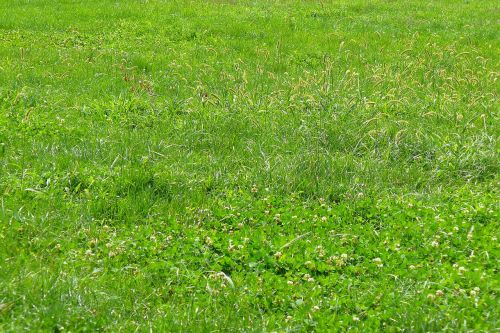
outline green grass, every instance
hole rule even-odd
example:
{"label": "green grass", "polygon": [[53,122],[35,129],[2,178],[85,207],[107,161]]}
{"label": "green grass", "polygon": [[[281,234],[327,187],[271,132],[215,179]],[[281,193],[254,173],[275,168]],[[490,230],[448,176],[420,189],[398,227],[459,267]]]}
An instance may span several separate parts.
{"label": "green grass", "polygon": [[498,307],[499,153],[499,4],[494,0],[324,1],[259,0],[163,1],[94,1],[0,0],[0,332],[97,332],[319,331],[492,332],[500,328]]}

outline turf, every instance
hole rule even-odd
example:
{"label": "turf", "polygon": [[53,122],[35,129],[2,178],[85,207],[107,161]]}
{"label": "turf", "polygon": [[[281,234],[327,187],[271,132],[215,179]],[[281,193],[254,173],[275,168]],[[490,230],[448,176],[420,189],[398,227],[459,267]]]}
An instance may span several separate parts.
{"label": "turf", "polygon": [[167,332],[251,331],[260,332],[350,331],[429,332],[490,332],[498,329],[499,144],[499,3],[492,0],[451,1],[331,0],[92,1],[4,0],[0,2],[0,332]]}

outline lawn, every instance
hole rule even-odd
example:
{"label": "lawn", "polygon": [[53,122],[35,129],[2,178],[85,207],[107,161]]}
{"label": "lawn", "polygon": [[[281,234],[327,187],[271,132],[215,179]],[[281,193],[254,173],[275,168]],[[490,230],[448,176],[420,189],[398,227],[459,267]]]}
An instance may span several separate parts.
{"label": "lawn", "polygon": [[0,0],[0,332],[329,332],[333,331],[446,332],[492,332],[499,329],[498,273],[500,204],[499,197],[499,132],[500,4],[493,0],[294,0],[84,0]]}

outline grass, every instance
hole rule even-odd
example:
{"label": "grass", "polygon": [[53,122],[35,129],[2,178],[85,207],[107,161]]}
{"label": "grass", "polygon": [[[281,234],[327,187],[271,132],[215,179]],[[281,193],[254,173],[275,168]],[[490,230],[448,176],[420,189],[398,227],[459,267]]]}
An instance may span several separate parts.
{"label": "grass", "polygon": [[222,1],[91,1],[5,0],[0,3],[0,330],[6,332],[185,331],[287,331],[491,332],[498,329],[499,125],[498,78],[499,60],[498,3],[491,0],[443,1],[330,1]]}

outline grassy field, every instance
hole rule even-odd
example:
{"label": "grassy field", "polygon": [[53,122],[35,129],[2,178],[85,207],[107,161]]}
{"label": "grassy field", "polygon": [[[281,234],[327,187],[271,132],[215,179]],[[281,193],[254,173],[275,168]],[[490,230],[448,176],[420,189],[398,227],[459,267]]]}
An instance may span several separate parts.
{"label": "grassy field", "polygon": [[408,332],[492,332],[499,329],[498,273],[499,193],[499,114],[500,4],[492,0],[337,0],[311,1],[269,0],[150,1],[0,0],[0,332],[211,332],[399,331]]}

